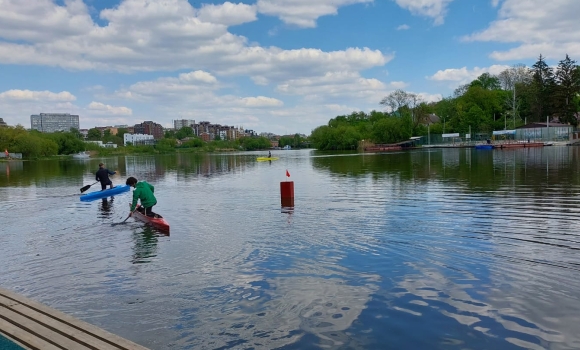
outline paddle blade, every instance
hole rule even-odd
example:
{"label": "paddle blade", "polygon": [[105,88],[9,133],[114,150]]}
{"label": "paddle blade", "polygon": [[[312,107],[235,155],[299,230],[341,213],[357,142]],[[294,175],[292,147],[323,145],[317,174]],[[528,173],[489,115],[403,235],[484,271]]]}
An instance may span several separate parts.
{"label": "paddle blade", "polygon": [[83,187],[80,189],[80,192],[82,193],[88,190],[91,186],[92,185],[87,185]]}

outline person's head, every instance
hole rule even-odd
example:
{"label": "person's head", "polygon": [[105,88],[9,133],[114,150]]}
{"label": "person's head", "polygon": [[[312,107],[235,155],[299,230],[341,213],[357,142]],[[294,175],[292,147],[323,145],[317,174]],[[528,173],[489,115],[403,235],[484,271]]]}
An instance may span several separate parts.
{"label": "person's head", "polygon": [[136,186],[134,185],[139,181],[134,177],[129,177],[126,181],[126,185],[128,185],[132,187]]}
{"label": "person's head", "polygon": [[99,167],[102,168],[104,167],[104,164],[103,163],[99,163]]}

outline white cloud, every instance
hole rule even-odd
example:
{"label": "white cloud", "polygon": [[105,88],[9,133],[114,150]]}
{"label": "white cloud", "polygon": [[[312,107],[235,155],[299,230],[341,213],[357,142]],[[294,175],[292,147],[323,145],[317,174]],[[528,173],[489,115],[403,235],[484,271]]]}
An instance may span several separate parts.
{"label": "white cloud", "polygon": [[220,5],[204,4],[198,12],[198,18],[204,22],[227,25],[227,26],[243,24],[257,20],[256,6],[244,4],[243,3],[235,4],[228,2],[226,2]]}
{"label": "white cloud", "polygon": [[549,1],[539,0],[504,0],[501,4],[497,20],[493,21],[488,28],[463,38],[466,41],[475,41],[513,43],[518,45],[506,51],[494,51],[490,56],[497,60],[516,60],[537,58],[541,54],[550,59],[563,59],[566,53],[576,57],[580,56],[580,21],[578,17],[580,10],[580,1],[574,0],[553,0]]}
{"label": "white cloud", "polygon": [[509,68],[509,66],[505,65],[493,65],[489,67],[475,67],[472,69],[467,69],[467,67],[457,68],[452,68],[438,71],[433,75],[426,78],[435,81],[447,81],[454,82],[458,84],[465,84],[470,82],[474,80],[482,74],[487,73],[494,75],[496,75]]}
{"label": "white cloud", "polygon": [[191,94],[210,91],[219,88],[218,80],[211,74],[207,72],[198,70],[186,73],[182,73],[175,77],[162,77],[152,81],[144,81],[138,82],[132,85],[127,89],[123,89],[115,92],[115,96],[118,98],[139,100],[148,99],[155,99],[160,98],[166,101],[169,99],[178,98],[176,99],[188,98]]}
{"label": "white cloud", "polygon": [[406,24],[401,24],[403,25],[399,25],[396,29],[397,31],[406,30],[410,29],[410,26]]}
{"label": "white cloud", "polygon": [[82,0],[75,0],[65,1],[64,6],[56,6],[52,0],[19,1],[15,0],[0,0],[0,36],[9,40],[22,40],[43,43],[47,43],[51,41],[56,37],[63,38],[68,38],[79,35],[85,35],[94,29],[93,21],[88,13],[88,9]]}
{"label": "white cloud", "polygon": [[124,107],[116,107],[98,102],[93,101],[88,105],[88,109],[94,111],[103,112],[107,114],[120,115],[132,115],[132,111],[130,108]]}
{"label": "white cloud", "polygon": [[362,77],[357,73],[342,71],[340,72],[328,72],[323,76],[306,78],[290,79],[282,83],[277,86],[277,91],[284,94],[295,95],[299,95],[312,102],[316,101],[320,103],[335,103],[346,99],[368,103],[378,103],[381,99],[388,91],[406,86],[405,82],[394,82],[386,84],[377,79]]}
{"label": "white cloud", "polygon": [[242,105],[248,107],[275,107],[282,106],[284,103],[280,100],[273,98],[266,97],[262,96],[257,96],[259,97],[251,97],[241,98],[240,100]]}
{"label": "white cloud", "polygon": [[216,74],[251,75],[262,76],[269,81],[298,74],[305,76],[324,73],[328,70],[347,70],[356,71],[385,64],[393,57],[365,48],[350,48],[342,51],[326,52],[317,49],[301,48],[286,50],[274,47],[264,48],[249,44],[247,38],[228,32],[228,26],[254,20],[258,8],[294,18],[302,18],[302,9],[310,14],[305,17],[311,19],[349,4],[373,1],[369,0],[320,0],[315,6],[308,2],[304,8],[295,2],[274,2],[262,0],[256,5],[234,4],[228,2],[218,5],[206,5],[197,10],[186,0],[166,0],[162,2],[137,0],[124,0],[117,7],[102,10],[98,16],[107,23],[102,27],[93,22],[81,0],[68,1],[66,7],[49,0],[39,0],[29,4],[23,1],[11,1],[8,6],[2,5],[0,16],[0,40],[0,56],[0,63],[57,66],[73,70],[115,70],[125,72],[137,71],[206,70]]}
{"label": "white cloud", "polygon": [[442,94],[437,94],[421,93],[417,93],[418,96],[424,101],[428,103],[433,102],[437,102],[441,100],[442,100],[443,97]]}
{"label": "white cloud", "polygon": [[399,6],[408,10],[415,15],[419,15],[434,18],[434,25],[439,25],[444,23],[444,18],[447,12],[447,6],[454,0],[395,0]]}
{"label": "white cloud", "polygon": [[0,93],[0,99],[4,100],[21,101],[72,101],[76,100],[76,97],[68,91],[64,91],[57,93],[52,92],[48,91],[42,91],[20,90],[13,89]]}
{"label": "white cloud", "polygon": [[318,0],[314,1],[304,0],[300,1],[292,0],[258,0],[257,5],[258,11],[263,14],[279,17],[284,23],[306,28],[311,28],[316,27],[316,21],[319,17],[329,15],[337,15],[339,7],[359,3],[371,3],[375,0]]}

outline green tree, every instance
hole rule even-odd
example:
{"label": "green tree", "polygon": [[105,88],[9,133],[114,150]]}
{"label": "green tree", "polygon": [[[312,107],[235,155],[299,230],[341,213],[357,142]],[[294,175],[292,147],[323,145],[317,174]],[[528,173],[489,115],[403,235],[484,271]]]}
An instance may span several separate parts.
{"label": "green tree", "polygon": [[412,129],[409,124],[409,116],[406,123],[402,118],[390,117],[381,120],[376,123],[373,129],[373,142],[381,144],[387,144],[394,143],[402,141],[407,140],[412,136]]}
{"label": "green tree", "polygon": [[184,126],[175,133],[175,138],[181,140],[187,137],[191,137],[194,136],[194,133],[192,128],[190,127]]}
{"label": "green tree", "polygon": [[545,62],[545,58],[540,54],[537,62],[532,67],[532,71],[533,77],[530,89],[530,101],[531,121],[544,121],[546,117],[551,115],[553,111],[552,95],[555,89],[556,85],[554,73],[551,67]]}
{"label": "green tree", "polygon": [[475,80],[471,82],[470,86],[479,86],[484,89],[489,90],[498,90],[501,88],[500,84],[500,80],[498,79],[499,78],[488,73],[483,73]]}
{"label": "green tree", "polygon": [[565,59],[560,61],[557,68],[555,76],[556,76],[557,87],[555,93],[555,111],[559,118],[560,122],[565,123],[569,123],[575,126],[579,123],[578,122],[575,116],[577,109],[574,103],[575,98],[580,91],[580,82],[577,77],[577,66],[575,65],[576,61],[570,59],[567,53]]}
{"label": "green tree", "polygon": [[160,152],[169,152],[173,151],[176,147],[177,143],[177,139],[165,138],[161,138],[155,145],[155,149]]}
{"label": "green tree", "polygon": [[58,154],[64,154],[62,155],[78,153],[85,150],[85,143],[80,139],[73,133],[69,132],[56,132],[54,133],[44,134],[40,135],[44,138],[49,139],[53,141],[57,144],[58,148]]}
{"label": "green tree", "polygon": [[101,131],[97,128],[92,128],[88,130],[87,139],[91,141],[94,141],[101,140],[102,136],[101,135]]}
{"label": "green tree", "polygon": [[176,132],[173,130],[166,130],[164,133],[164,138],[176,138]]}
{"label": "green tree", "polygon": [[124,139],[124,134],[128,133],[129,132],[127,128],[119,128],[117,131],[117,136],[121,138],[123,141]]}

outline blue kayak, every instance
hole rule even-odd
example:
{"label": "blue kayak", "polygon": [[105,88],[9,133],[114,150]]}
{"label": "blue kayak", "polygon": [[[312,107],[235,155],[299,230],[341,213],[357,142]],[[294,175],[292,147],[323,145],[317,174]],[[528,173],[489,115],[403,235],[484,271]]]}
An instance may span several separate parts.
{"label": "blue kayak", "polygon": [[108,189],[100,191],[91,192],[80,196],[80,200],[83,201],[88,201],[102,198],[122,193],[126,192],[130,190],[130,186],[126,185],[120,185],[112,188],[113,189]]}

